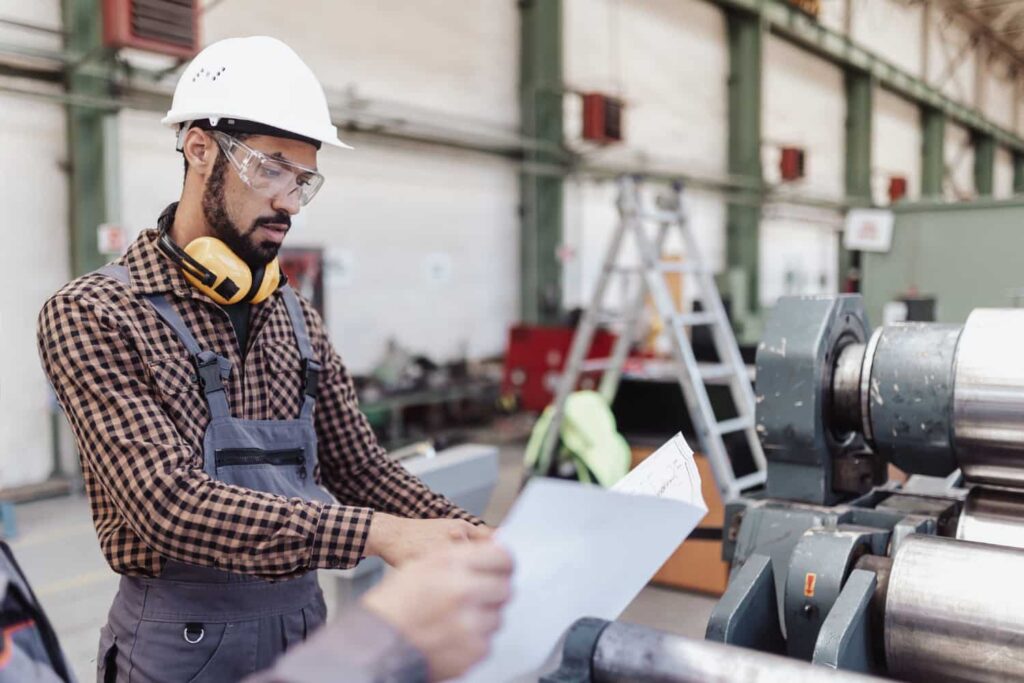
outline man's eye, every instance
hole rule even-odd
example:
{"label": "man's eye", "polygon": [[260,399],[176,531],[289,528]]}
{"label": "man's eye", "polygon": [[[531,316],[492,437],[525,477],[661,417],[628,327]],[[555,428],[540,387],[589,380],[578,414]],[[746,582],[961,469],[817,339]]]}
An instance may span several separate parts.
{"label": "man's eye", "polygon": [[278,169],[267,166],[263,166],[261,169],[261,175],[266,178],[276,178],[280,176],[282,172]]}

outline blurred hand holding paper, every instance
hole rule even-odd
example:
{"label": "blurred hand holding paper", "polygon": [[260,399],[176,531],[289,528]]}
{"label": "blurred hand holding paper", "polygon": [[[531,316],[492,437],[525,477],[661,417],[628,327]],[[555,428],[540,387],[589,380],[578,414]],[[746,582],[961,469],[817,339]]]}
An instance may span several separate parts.
{"label": "blurred hand holding paper", "polygon": [[567,481],[532,479],[497,533],[497,540],[510,550],[516,562],[512,600],[504,613],[504,625],[494,639],[491,656],[459,680],[466,682],[494,683],[511,680],[536,671],[543,664],[569,626],[582,616],[616,619],[708,511],[701,495],[700,478],[690,449],[681,435],[677,435],[609,490]]}

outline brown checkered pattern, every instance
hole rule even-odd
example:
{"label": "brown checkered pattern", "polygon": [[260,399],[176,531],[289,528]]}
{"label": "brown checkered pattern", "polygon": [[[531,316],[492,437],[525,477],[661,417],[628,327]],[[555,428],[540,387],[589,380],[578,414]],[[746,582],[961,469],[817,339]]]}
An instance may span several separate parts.
{"label": "brown checkered pattern", "polygon": [[209,417],[190,359],[180,340],[139,294],[171,293],[177,309],[201,346],[221,354],[233,363],[225,385],[233,416],[248,419],[288,419],[298,417],[301,405],[300,357],[280,291],[251,310],[249,339],[244,365],[228,315],[214,302],[191,287],[178,269],[155,245],[156,231],[145,231],[118,262],[130,268],[131,288],[101,275],[84,275],[65,286],[44,305],[38,322],[38,344],[44,368],[71,423],[80,452],[86,488],[102,550],[115,572],[132,575],[158,576],[166,558],[266,577],[287,577],[315,568],[351,568],[361,557],[374,510],[417,518],[456,517],[479,522],[432,491],[385,454],[358,408],[352,381],[326,334],[320,317],[306,301],[302,303],[314,351],[322,366],[315,420],[319,443],[318,480],[343,503],[329,505],[253,491],[215,481],[202,471],[202,439]]}

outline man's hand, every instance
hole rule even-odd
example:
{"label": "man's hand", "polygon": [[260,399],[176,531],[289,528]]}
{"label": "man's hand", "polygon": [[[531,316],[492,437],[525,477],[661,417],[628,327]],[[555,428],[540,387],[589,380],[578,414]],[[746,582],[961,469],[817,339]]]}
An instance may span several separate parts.
{"label": "man's hand", "polygon": [[379,556],[390,565],[398,567],[429,552],[436,552],[450,545],[471,540],[484,540],[490,537],[492,531],[487,527],[475,526],[463,520],[447,519],[408,519],[375,512],[370,526],[366,546],[366,554]]}
{"label": "man's hand", "polygon": [[400,569],[387,574],[382,582],[363,597],[363,606],[389,623],[426,657],[431,681],[440,681],[462,674],[487,654],[491,638],[501,624],[500,611],[510,597],[511,557],[492,541],[454,544],[407,563]]}

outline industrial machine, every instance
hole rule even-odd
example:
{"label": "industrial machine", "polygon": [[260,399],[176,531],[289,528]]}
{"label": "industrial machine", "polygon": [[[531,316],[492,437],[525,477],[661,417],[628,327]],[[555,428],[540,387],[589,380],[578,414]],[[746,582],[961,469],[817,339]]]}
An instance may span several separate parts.
{"label": "industrial machine", "polygon": [[[726,681],[863,680],[862,675],[927,683],[1024,680],[1024,438],[1024,309],[976,309],[963,325],[906,323],[869,330],[859,295],[783,298],[771,314],[757,355],[756,422],[768,464],[765,490],[727,502],[723,555],[732,565],[729,585],[708,623],[705,643],[623,624],[582,620],[568,633],[561,668],[544,681]],[[888,480],[888,462],[911,476],[904,484]]]}

